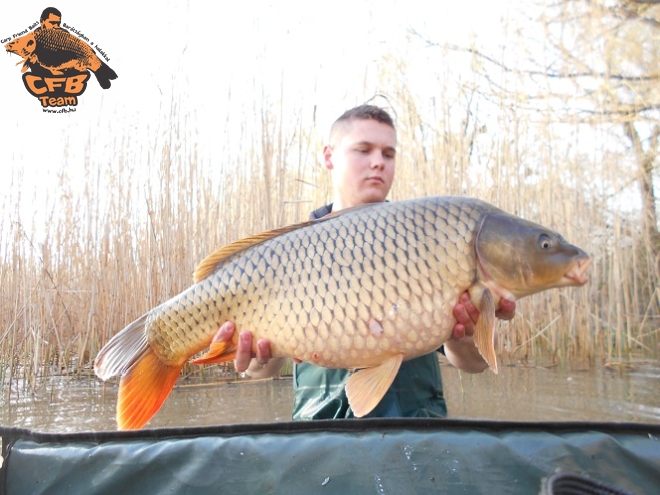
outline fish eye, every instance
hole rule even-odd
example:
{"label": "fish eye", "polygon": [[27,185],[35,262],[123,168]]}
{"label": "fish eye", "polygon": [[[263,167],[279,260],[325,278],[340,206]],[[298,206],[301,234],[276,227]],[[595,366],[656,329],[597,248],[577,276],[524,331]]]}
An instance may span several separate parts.
{"label": "fish eye", "polygon": [[541,249],[546,250],[552,247],[553,243],[552,244],[552,239],[547,234],[543,234],[539,237],[539,241],[538,243],[541,248]]}

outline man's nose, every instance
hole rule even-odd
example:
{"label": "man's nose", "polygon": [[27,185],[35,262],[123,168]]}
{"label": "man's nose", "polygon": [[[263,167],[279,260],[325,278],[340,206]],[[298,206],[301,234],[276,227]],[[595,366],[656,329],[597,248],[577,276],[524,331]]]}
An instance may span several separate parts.
{"label": "man's nose", "polygon": [[376,150],[375,150],[372,155],[371,166],[373,168],[384,168],[385,164],[385,157],[382,151]]}

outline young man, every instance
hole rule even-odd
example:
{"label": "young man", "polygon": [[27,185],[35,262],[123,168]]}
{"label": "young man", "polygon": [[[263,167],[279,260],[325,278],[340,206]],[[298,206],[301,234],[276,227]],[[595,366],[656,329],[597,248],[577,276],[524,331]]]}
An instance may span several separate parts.
{"label": "young man", "polygon": [[[385,201],[394,180],[397,137],[392,119],[385,111],[375,106],[363,105],[347,111],[332,126],[329,143],[323,150],[324,165],[332,172],[334,194],[333,203],[313,211],[310,218],[320,218],[330,213],[361,204]],[[437,354],[435,352],[403,363],[392,385],[380,403],[368,416],[373,417],[414,417],[445,416],[447,412],[443,394]],[[306,363],[295,363],[294,368],[295,397],[293,419],[325,419],[353,417],[344,390],[344,383],[349,371],[323,368]],[[453,311],[457,321],[451,339],[445,343],[441,350],[452,364],[462,370],[473,373],[482,372],[488,367],[473,342],[472,335],[478,314],[467,293],[462,294]],[[238,371],[246,371],[253,377],[272,375],[282,365],[280,360],[270,360],[269,342],[263,338],[257,344],[256,360],[252,354],[252,335],[248,330],[240,333],[235,365]],[[235,328],[233,322],[225,322],[214,337],[214,341],[226,341],[232,338]],[[503,299],[497,315],[503,319],[513,318],[516,304]]]}

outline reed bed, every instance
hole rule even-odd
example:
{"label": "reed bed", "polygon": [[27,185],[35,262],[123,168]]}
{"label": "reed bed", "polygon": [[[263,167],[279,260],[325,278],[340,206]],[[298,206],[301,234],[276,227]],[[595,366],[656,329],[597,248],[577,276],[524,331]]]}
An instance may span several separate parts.
{"label": "reed bed", "polygon": [[[19,211],[24,198],[17,194],[4,198],[0,245],[0,360],[0,383],[16,379],[33,384],[37,377],[56,374],[90,375],[94,356],[110,337],[144,312],[189,286],[196,263],[217,248],[249,234],[306,219],[310,210],[331,200],[330,176],[317,161],[327,128],[317,126],[315,108],[271,97],[248,109],[251,119],[237,119],[231,134],[204,145],[196,139],[195,113],[184,102],[172,100],[146,144],[122,128],[101,146],[96,143],[108,129],[94,130],[85,148],[83,180],[67,177],[65,157],[58,183],[52,189],[45,225]],[[583,131],[583,123],[563,124],[561,129],[549,121],[534,121],[518,109],[495,99],[487,113],[474,105],[475,81],[469,81],[443,96],[447,82],[438,75],[436,96],[427,97],[401,84],[403,62],[393,59],[383,62],[383,72],[369,75],[378,83],[365,82],[365,100],[375,86],[386,96],[372,102],[388,108],[397,118],[399,150],[393,200],[439,194],[467,195],[486,199],[511,212],[556,229],[592,255],[591,281],[585,288],[555,290],[520,301],[515,319],[499,326],[499,353],[512,360],[549,358],[561,362],[587,359],[595,363],[639,356],[658,357],[659,307],[656,262],[645,239],[639,210],[620,207],[625,203],[610,191],[630,191],[629,175],[621,173],[622,150],[607,151],[613,133],[598,127],[592,146],[604,151],[590,155],[566,137]],[[203,373],[189,368],[185,373]]]}

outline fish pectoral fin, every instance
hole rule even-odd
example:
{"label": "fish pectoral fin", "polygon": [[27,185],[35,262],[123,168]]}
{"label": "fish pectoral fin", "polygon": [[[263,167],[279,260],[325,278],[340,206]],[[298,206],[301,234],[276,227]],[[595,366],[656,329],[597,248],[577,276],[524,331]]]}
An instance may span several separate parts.
{"label": "fish pectoral fin", "polygon": [[473,336],[473,340],[481,355],[488,364],[492,371],[497,374],[498,370],[496,355],[494,345],[494,332],[496,320],[494,302],[490,290],[486,288],[482,294],[479,306],[480,313]]}
{"label": "fish pectoral fin", "polygon": [[236,352],[236,345],[231,341],[223,342],[211,343],[208,351],[204,355],[199,358],[192,360],[192,364],[200,365],[205,364],[214,364],[234,360]]}
{"label": "fish pectoral fin", "polygon": [[119,430],[138,429],[145,425],[155,414],[160,408],[171,391],[180,373],[183,366],[169,366],[162,362],[149,347],[126,372],[122,377],[120,381],[117,405],[117,421]]}
{"label": "fish pectoral fin", "polygon": [[374,409],[379,403],[393,382],[400,368],[403,358],[403,354],[398,354],[389,358],[379,365],[375,367],[363,369],[353,374],[348,378],[345,388],[349,403],[356,417],[363,417]]}

